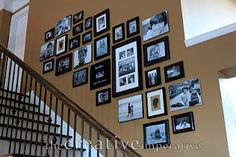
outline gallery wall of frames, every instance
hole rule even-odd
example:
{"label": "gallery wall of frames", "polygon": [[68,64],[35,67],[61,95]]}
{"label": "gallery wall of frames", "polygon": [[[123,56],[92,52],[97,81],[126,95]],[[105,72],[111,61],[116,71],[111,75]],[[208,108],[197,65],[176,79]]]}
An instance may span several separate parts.
{"label": "gallery wall of frames", "polygon": [[[146,148],[159,147],[163,145],[168,145],[171,143],[170,132],[170,125],[172,125],[172,130],[173,134],[184,133],[195,130],[194,114],[192,108],[202,105],[202,92],[199,78],[195,78],[188,80],[184,79],[186,74],[183,60],[176,61],[164,66],[160,66],[160,62],[171,61],[171,46],[169,32],[172,31],[168,14],[168,10],[157,11],[156,15],[150,15],[147,19],[142,19],[138,16],[134,17],[130,17],[130,20],[124,21],[116,25],[111,26],[110,22],[112,10],[106,9],[95,15],[87,16],[85,11],[80,11],[76,14],[66,15],[57,21],[53,27],[46,30],[40,52],[39,59],[42,64],[42,73],[45,75],[52,73],[57,77],[61,77],[61,75],[69,75],[68,71],[73,71],[72,81],[66,83],[73,88],[79,88],[88,83],[91,90],[95,90],[96,94],[94,98],[96,103],[94,105],[98,108],[102,106],[109,105],[114,98],[118,99],[117,104],[117,123],[128,123],[133,120],[139,120],[145,117],[151,121],[140,126],[143,131],[143,140]],[[184,113],[174,115],[168,118],[168,111],[173,112],[184,109]],[[164,119],[153,121],[152,118],[165,117]],[[141,92],[145,87],[148,92]],[[126,97],[124,96],[130,93],[132,96]],[[161,78],[165,78],[163,83]],[[144,72],[143,67],[147,68]],[[109,87],[104,89],[103,87]],[[175,81],[175,83],[170,82]]]}

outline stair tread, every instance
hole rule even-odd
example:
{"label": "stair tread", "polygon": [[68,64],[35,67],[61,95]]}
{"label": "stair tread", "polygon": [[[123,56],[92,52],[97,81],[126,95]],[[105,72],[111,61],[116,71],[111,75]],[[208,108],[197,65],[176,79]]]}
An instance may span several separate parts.
{"label": "stair tread", "polygon": [[[18,139],[6,137],[0,137],[1,140],[5,140],[9,141],[9,140],[23,143],[26,142],[27,143],[31,143],[37,145],[35,144],[40,145],[42,144],[44,146],[50,146],[50,144],[46,144],[45,142],[41,142],[31,141],[23,139]],[[66,149],[65,145],[61,144],[60,145],[56,144],[54,146],[60,147],[62,149]],[[82,149],[77,147],[75,150],[81,151]],[[68,147],[66,148],[70,148],[72,147]],[[82,150],[85,151],[85,149]]]}
{"label": "stair tread", "polygon": [[14,98],[5,97],[1,95],[0,94],[0,99],[3,99],[14,102],[19,103],[33,107],[39,108],[39,106],[33,103],[30,103],[27,101],[14,99]]}
{"label": "stair tread", "polygon": [[23,112],[27,114],[28,111],[30,114],[38,115],[38,114],[42,116],[49,117],[49,116],[50,115],[46,114],[39,112],[40,113],[29,110],[25,109],[27,110],[21,109],[23,108],[13,107],[11,105],[11,107],[7,105],[3,104],[0,104],[0,107],[8,108],[18,110],[16,111],[20,111]]}
{"label": "stair tread", "polygon": [[[44,135],[47,135],[48,133],[47,131],[37,130],[29,128],[18,126],[18,127],[14,125],[12,129],[21,129],[25,131],[28,130],[29,132],[33,131],[31,132],[37,132],[41,134],[43,132]],[[8,124],[4,124],[0,123],[0,127],[6,127],[7,125]],[[59,137],[60,137],[60,134],[59,133],[55,133],[55,136]],[[54,136],[54,133],[53,132],[49,132],[49,135],[50,135]],[[67,135],[62,135],[62,137],[67,138]],[[72,138],[73,137],[69,135],[68,138]],[[12,126],[7,127],[9,128]]]}
{"label": "stair tread", "polygon": [[[27,119],[28,118],[23,118],[19,116],[17,116],[6,114],[1,115],[0,117],[3,116],[12,118],[19,119],[25,121],[27,121]],[[43,121],[39,121],[34,119],[28,119],[29,122],[30,120],[30,122],[43,124]],[[51,126],[61,127],[60,126],[59,124],[51,123],[50,124]],[[49,125],[49,124],[48,122],[44,122],[45,125]]]}

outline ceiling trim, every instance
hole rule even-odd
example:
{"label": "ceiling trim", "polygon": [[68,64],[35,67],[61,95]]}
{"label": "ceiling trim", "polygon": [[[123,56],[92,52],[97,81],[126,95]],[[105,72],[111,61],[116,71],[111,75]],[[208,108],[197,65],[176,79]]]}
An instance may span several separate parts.
{"label": "ceiling trim", "polygon": [[29,3],[29,0],[3,0],[4,2],[4,9],[12,13],[16,12],[18,10],[24,6]]}

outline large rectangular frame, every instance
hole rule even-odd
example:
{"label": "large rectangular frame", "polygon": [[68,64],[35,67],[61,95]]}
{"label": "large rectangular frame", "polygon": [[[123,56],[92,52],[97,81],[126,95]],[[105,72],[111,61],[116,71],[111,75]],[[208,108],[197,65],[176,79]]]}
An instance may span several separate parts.
{"label": "large rectangular frame", "polygon": [[[113,76],[112,82],[113,90],[113,97],[115,97],[133,92],[143,89],[142,78],[142,67],[141,46],[141,40],[140,36],[137,36],[133,38],[126,41],[113,46],[112,51],[112,62],[113,68],[112,72]],[[126,82],[131,82],[126,85],[122,84],[124,83],[124,78]],[[123,73],[125,74],[121,74],[121,72]],[[122,81],[123,83],[119,82]],[[120,63],[120,68],[119,66]]]}

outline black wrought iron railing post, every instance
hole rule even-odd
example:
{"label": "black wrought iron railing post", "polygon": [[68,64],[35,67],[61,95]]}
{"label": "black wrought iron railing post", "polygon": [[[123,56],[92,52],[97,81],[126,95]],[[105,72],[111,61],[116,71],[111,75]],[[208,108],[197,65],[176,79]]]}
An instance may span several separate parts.
{"label": "black wrought iron railing post", "polygon": [[76,130],[77,126],[77,116],[74,112],[74,127],[73,140],[73,157],[75,157],[76,145],[76,132],[77,128]]}
{"label": "black wrought iron railing post", "polygon": [[54,135],[52,140],[53,148],[52,156],[55,157],[55,149],[54,145],[56,145],[57,141],[56,135],[57,127],[57,119],[58,105],[58,98],[56,98],[56,101],[55,106],[56,104],[55,108],[54,123],[55,123],[54,130]]}
{"label": "black wrought iron railing post", "polygon": [[[61,117],[60,130],[60,136],[59,145],[63,144],[62,143],[62,138],[63,128],[63,124],[64,110],[64,103],[62,103],[61,108]],[[61,157],[61,153],[62,153],[61,149],[59,149],[59,157]]]}
{"label": "black wrought iron railing post", "polygon": [[70,111],[71,113],[70,108],[68,108],[68,112],[67,119],[68,123],[67,121],[67,136],[66,141],[67,139],[66,144],[66,157],[68,157],[69,141],[69,137],[70,127]]}

